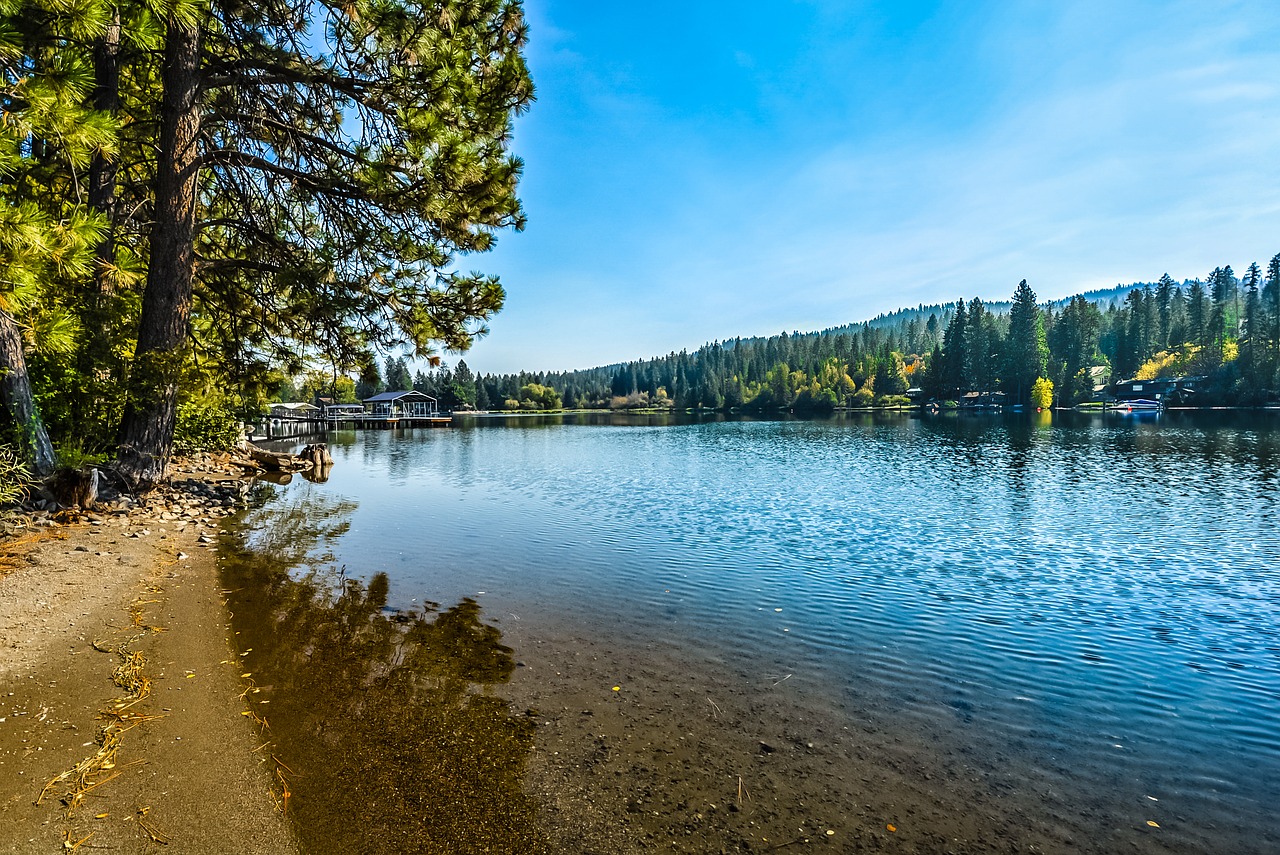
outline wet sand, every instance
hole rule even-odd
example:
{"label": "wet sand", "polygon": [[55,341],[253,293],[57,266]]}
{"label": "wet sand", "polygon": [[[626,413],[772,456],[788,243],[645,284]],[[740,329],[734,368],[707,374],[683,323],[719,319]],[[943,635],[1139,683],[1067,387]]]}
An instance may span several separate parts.
{"label": "wet sand", "polygon": [[[51,528],[24,542],[5,544],[0,589],[0,852],[26,853],[105,850],[128,853],[288,853],[296,851],[288,821],[276,810],[258,740],[244,713],[238,667],[231,653],[213,549],[198,541],[201,531],[216,531],[217,522],[158,521],[106,515],[100,525],[79,524]],[[141,717],[120,723],[115,761],[92,771],[87,780],[100,782],[70,810],[62,799],[76,787],[61,781],[36,805],[47,783],[100,752],[104,711]],[[125,654],[141,656],[135,675],[150,682],[150,694],[139,701],[112,679]]]}

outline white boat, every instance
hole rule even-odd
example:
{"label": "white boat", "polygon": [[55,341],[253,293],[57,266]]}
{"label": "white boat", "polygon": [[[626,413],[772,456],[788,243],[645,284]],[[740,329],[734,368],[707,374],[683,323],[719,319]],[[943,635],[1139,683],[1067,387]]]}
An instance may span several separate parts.
{"label": "white boat", "polygon": [[1135,399],[1115,402],[1110,408],[1113,411],[1127,412],[1148,411],[1146,412],[1164,410],[1164,405],[1161,401],[1148,399]]}

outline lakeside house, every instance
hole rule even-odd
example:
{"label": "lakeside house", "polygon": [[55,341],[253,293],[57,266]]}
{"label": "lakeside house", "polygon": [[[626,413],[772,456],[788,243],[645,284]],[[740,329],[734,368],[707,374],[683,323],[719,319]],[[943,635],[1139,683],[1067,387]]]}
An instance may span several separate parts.
{"label": "lakeside house", "polygon": [[1175,378],[1164,378],[1148,380],[1131,379],[1114,384],[1110,391],[1110,397],[1115,401],[1152,400],[1170,405],[1179,406],[1193,405],[1207,377],[1201,376]]}
{"label": "lakeside house", "polygon": [[1005,406],[1007,394],[1000,391],[993,392],[985,391],[971,391],[961,396],[957,403],[960,408],[991,409]]}
{"label": "lakeside house", "polygon": [[385,392],[363,400],[364,410],[367,414],[377,417],[390,419],[407,418],[423,418],[436,416],[438,412],[438,403],[436,398],[414,390]]}

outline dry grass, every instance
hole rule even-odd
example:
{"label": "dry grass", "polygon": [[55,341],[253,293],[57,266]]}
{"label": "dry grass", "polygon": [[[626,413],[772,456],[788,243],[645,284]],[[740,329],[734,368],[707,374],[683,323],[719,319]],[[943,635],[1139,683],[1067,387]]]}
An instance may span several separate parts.
{"label": "dry grass", "polygon": [[[123,734],[141,725],[165,716],[132,711],[131,707],[151,696],[152,682],[144,672],[147,661],[144,655],[129,646],[150,632],[159,630],[144,623],[144,606],[159,601],[140,597],[130,605],[131,624],[142,631],[119,645],[115,652],[121,662],[112,670],[112,682],[125,693],[114,701],[111,709],[99,711],[98,719],[106,722],[96,735],[97,751],[47,783],[35,801],[37,806],[56,794],[66,808],[66,817],[70,819],[92,791],[122,774],[127,769],[142,765],[145,761],[139,760],[120,766],[116,762]],[[162,834],[149,830],[139,814],[139,824],[154,841],[167,844]],[[93,648],[102,651],[106,649],[99,642],[93,642]],[[147,593],[157,593],[153,585]]]}
{"label": "dry grass", "polygon": [[35,531],[20,537],[0,543],[0,578],[20,568],[19,560],[33,547],[45,542],[64,540],[68,537],[66,532],[56,528]]}
{"label": "dry grass", "polygon": [[278,810],[282,814],[287,812],[289,800],[291,796],[291,791],[285,775],[286,770],[289,774],[296,776],[296,773],[280,760],[276,755],[272,754],[271,756],[276,765],[275,774],[280,783],[281,791],[278,798],[272,793],[274,799]]}
{"label": "dry grass", "polygon": [[143,832],[151,841],[162,845],[166,845],[170,842],[170,838],[159,830],[147,817],[151,807],[139,807],[135,816],[136,822]]}

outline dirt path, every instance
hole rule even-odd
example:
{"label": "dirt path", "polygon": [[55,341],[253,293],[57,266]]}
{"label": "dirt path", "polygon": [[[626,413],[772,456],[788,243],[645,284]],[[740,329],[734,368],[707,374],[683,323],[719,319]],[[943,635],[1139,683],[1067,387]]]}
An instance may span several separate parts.
{"label": "dirt path", "polygon": [[[6,546],[0,574],[0,852],[33,853],[108,848],[116,852],[217,853],[297,852],[287,821],[277,810],[269,785],[274,762],[244,711],[238,656],[229,637],[212,544],[218,522],[191,506],[101,517],[96,523],[50,528]],[[87,761],[92,767],[84,783],[102,782],[66,805],[77,774],[59,782],[36,804],[48,783]]]}

